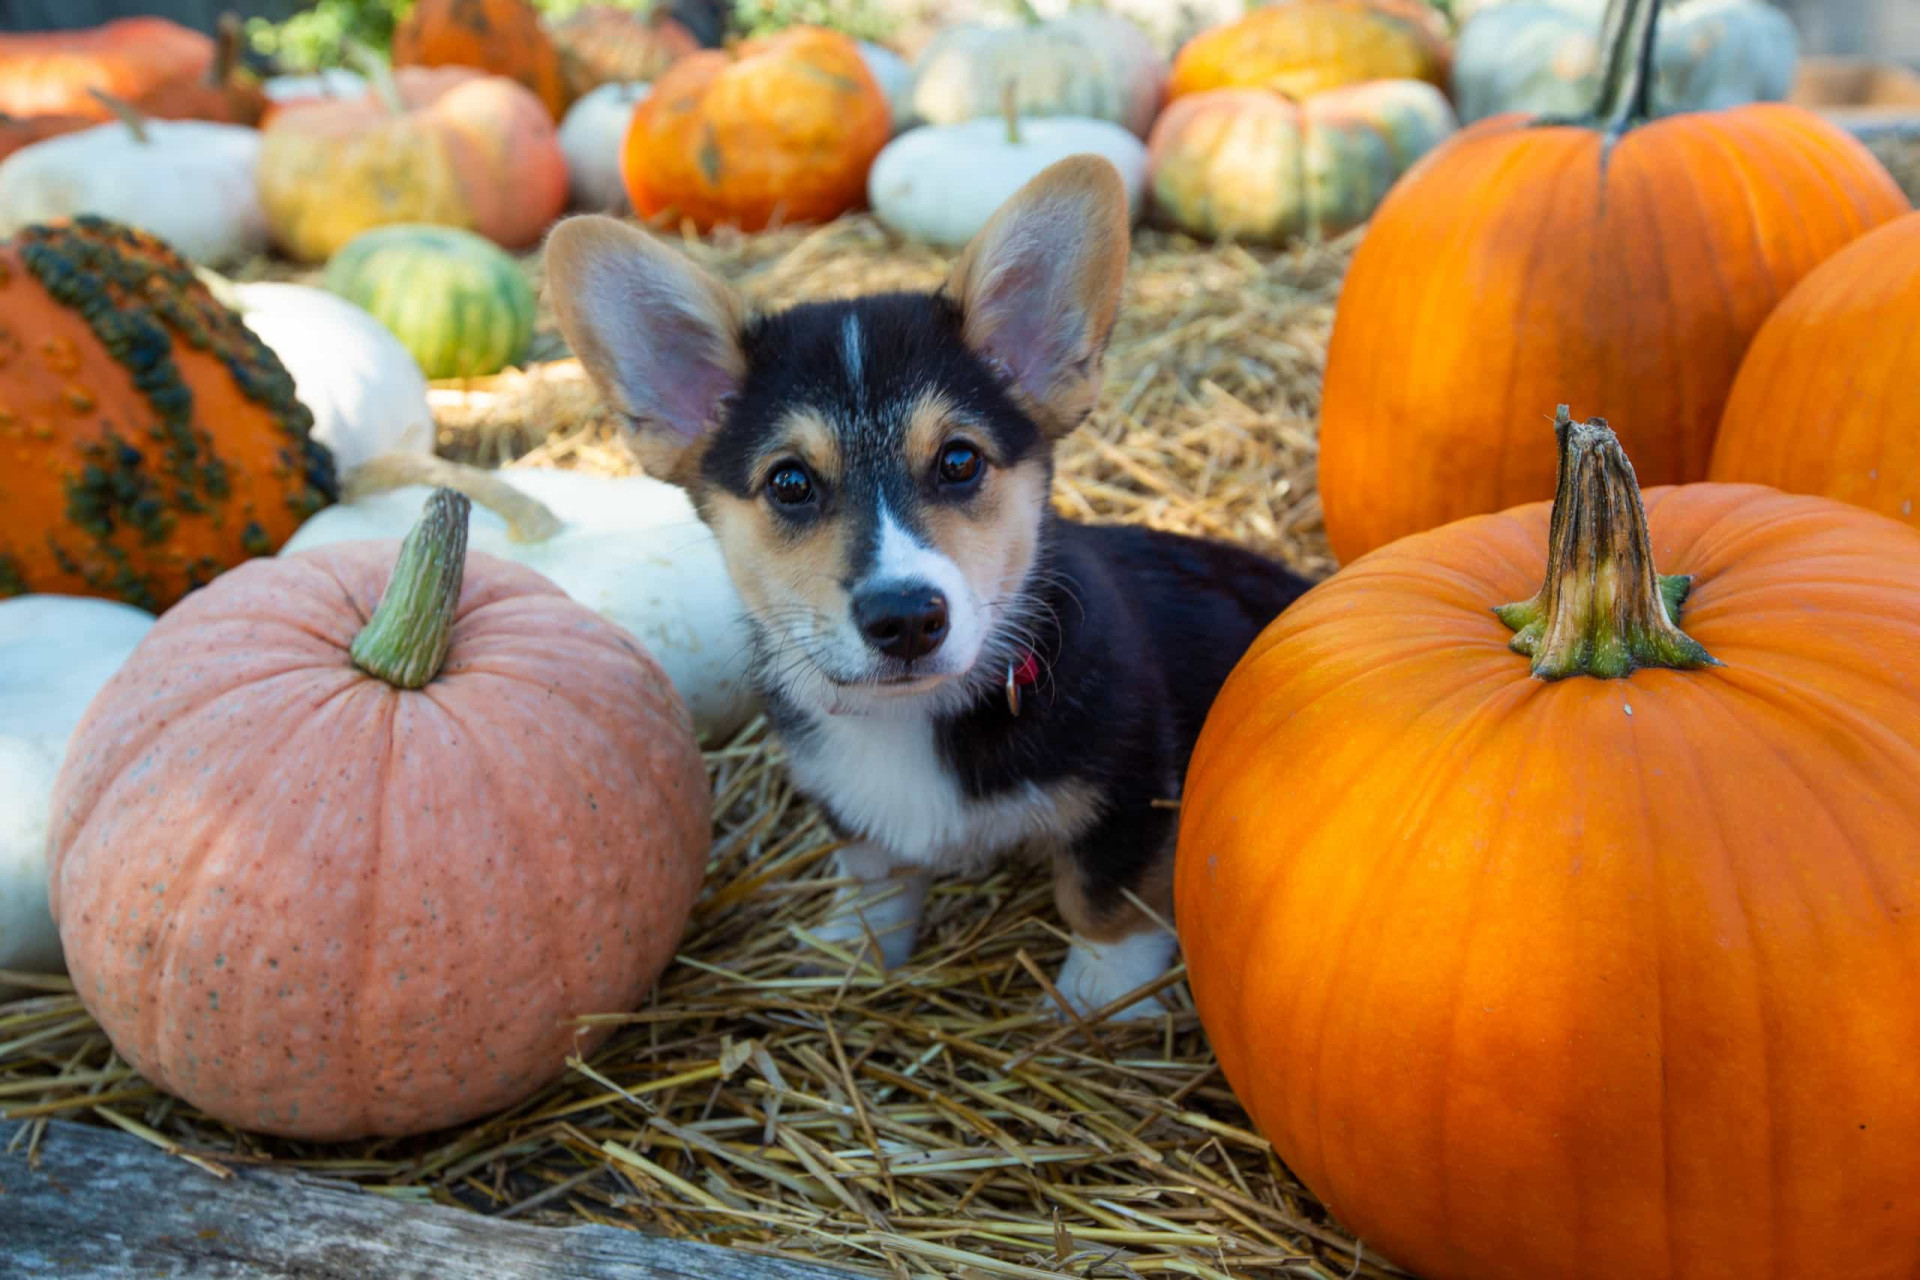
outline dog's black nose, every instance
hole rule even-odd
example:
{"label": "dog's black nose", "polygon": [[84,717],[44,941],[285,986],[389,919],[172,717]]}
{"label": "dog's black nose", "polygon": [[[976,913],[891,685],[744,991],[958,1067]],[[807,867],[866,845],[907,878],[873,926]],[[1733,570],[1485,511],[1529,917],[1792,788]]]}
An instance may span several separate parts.
{"label": "dog's black nose", "polygon": [[881,654],[909,662],[931,653],[939,647],[947,633],[948,616],[946,597],[928,584],[868,590],[855,597],[852,606],[853,618],[870,645]]}

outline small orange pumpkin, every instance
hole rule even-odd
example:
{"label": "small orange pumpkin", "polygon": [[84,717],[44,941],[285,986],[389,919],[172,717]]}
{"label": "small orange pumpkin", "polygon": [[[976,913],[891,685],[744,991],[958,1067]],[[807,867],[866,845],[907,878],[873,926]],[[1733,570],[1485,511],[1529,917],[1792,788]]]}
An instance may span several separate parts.
{"label": "small orange pumpkin", "polygon": [[418,0],[394,30],[392,56],[395,66],[474,68],[512,79],[530,90],[541,102],[553,122],[559,122],[571,100],[565,84],[559,52],[534,10],[525,0]]}
{"label": "small orange pumpkin", "polygon": [[315,1141],[415,1133],[460,1123],[522,1099],[607,1036],[572,1019],[633,1009],[674,954],[703,875],[710,830],[708,782],[687,710],[658,664],[633,638],[528,568],[466,550],[467,499],[440,489],[407,540],[341,543],[243,566],[164,616],[98,694],[74,731],[50,804],[50,903],[77,993],[122,1055],[148,1079],[230,1125]]}
{"label": "small orange pumpkin", "polygon": [[644,218],[670,210],[704,230],[729,222],[748,232],[764,229],[778,216],[788,222],[826,221],[864,202],[867,171],[892,134],[889,104],[852,39],[832,30],[801,26],[741,44],[734,52],[700,51],[674,64],[637,108],[624,144],[623,173],[634,209]]}
{"label": "small orange pumpkin", "polygon": [[0,246],[0,458],[0,597],[28,592],[104,596],[156,612],[249,556],[271,555],[305,519],[336,496],[331,456],[311,437],[312,419],[285,368],[234,313],[214,299],[188,262],[158,238],[90,215],[63,225],[29,227]]}
{"label": "small orange pumpkin", "polygon": [[1431,10],[1421,3],[1398,3],[1394,0],[1285,0],[1253,9],[1237,22],[1199,34],[1182,47],[1173,64],[1167,97],[1219,89],[1264,87],[1298,99],[1344,85],[1382,79],[1418,79],[1445,89],[1449,64],[1448,47]]}
{"label": "small orange pumpkin", "polygon": [[1604,423],[1572,424],[1562,409],[1559,497],[1417,534],[1363,557],[1300,599],[1257,640],[1219,693],[1194,751],[1182,799],[1175,888],[1177,922],[1196,1006],[1229,1083],[1286,1164],[1366,1244],[1429,1280],[1639,1277],[1645,1280],[1897,1280],[1920,1272],[1920,533],[1835,501],[1744,485],[1688,484],[1637,493],[1631,467]]}
{"label": "small orange pumpkin", "polygon": [[1775,303],[1807,272],[1858,236],[1910,208],[1899,187],[1863,144],[1809,110],[1773,102],[1648,119],[1658,0],[1615,0],[1601,102],[1590,120],[1567,123],[1510,115],[1488,117],[1440,144],[1402,177],[1376,210],[1344,281],[1329,345],[1321,408],[1319,478],[1327,536],[1343,563],[1403,535],[1552,494],[1553,461],[1528,447],[1544,405],[1575,397],[1622,424],[1627,446],[1650,484],[1704,479],[1728,389],[1748,344]]}
{"label": "small orange pumpkin", "polygon": [[1920,338],[1920,213],[1915,211],[1864,235],[1803,278],[1766,319],[1747,351],[1728,397],[1709,471],[1711,479],[1764,484],[1792,492],[1821,494],[1869,508],[1920,527]]}
{"label": "small orange pumpkin", "polygon": [[215,42],[200,32],[160,17],[138,16],[117,19],[96,27],[70,31],[0,33],[0,112],[16,116],[73,114],[104,122],[113,119],[112,111],[92,95],[96,89],[122,101],[138,103],[163,87],[203,82],[215,60]]}
{"label": "small orange pumpkin", "polygon": [[552,26],[551,36],[558,49],[568,94],[575,100],[604,83],[651,83],[660,77],[672,63],[702,48],[697,38],[662,6],[640,13],[604,5],[589,5]]}
{"label": "small orange pumpkin", "polygon": [[532,245],[566,206],[567,168],[552,121],[531,93],[511,80],[457,67],[387,69],[376,61],[368,65],[372,86],[366,97],[302,103],[275,113],[262,137],[258,186],[275,242],[290,256],[303,261],[323,261],[365,229],[397,223],[428,223],[469,229],[511,249]]}

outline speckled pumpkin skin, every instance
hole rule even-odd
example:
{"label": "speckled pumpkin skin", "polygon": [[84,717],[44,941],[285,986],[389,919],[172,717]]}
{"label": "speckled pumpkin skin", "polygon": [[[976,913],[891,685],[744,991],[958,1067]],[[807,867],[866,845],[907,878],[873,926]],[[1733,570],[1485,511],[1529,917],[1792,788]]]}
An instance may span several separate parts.
{"label": "speckled pumpkin skin", "polygon": [[1218,90],[1177,98],[1159,118],[1149,139],[1149,184],[1154,220],[1204,238],[1230,237],[1244,242],[1276,244],[1301,236],[1334,236],[1364,223],[1399,176],[1458,127],[1449,103],[1437,89],[1422,81],[1384,80],[1330,90],[1296,102],[1266,90]]}
{"label": "speckled pumpkin skin", "polygon": [[726,223],[751,232],[767,227],[777,212],[785,223],[826,221],[863,203],[868,169],[891,135],[891,109],[853,40],[835,31],[795,26],[773,36],[742,43],[733,54],[704,50],[676,61],[637,108],[624,143],[622,171],[634,209],[644,218],[671,210],[704,231]]}
{"label": "speckled pumpkin skin", "polygon": [[146,233],[85,215],[64,226],[31,226],[0,246],[0,597],[30,592],[107,597],[157,613],[224,570],[252,556],[271,555],[307,517],[337,497],[331,455],[310,437],[312,419],[284,367],[235,314],[216,301],[178,253]]}
{"label": "speckled pumpkin skin", "polygon": [[49,848],[50,901],[78,993],[123,1056],[151,1081],[230,1125],[314,1141],[423,1132],[463,1122],[519,1101],[605,1037],[569,1025],[575,1015],[633,1009],[674,954],[702,877],[710,833],[709,786],[687,711],[658,665],[634,640],[530,569],[471,552],[445,667],[423,690],[402,692],[352,666],[347,648],[387,585],[397,541],[345,543],[241,567],[164,617],[92,703],[75,732],[53,795]]}

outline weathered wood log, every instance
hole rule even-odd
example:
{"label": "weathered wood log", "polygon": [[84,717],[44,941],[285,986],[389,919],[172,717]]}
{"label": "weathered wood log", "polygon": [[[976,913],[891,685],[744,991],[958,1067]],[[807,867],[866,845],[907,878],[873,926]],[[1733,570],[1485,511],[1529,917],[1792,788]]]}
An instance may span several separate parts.
{"label": "weathered wood log", "polygon": [[[436,1205],[415,1204],[296,1174],[238,1167],[230,1178],[216,1178],[130,1135],[58,1120],[49,1125],[39,1144],[37,1166],[21,1151],[0,1156],[0,1276],[97,1280],[172,1277],[195,1280],[556,1280],[849,1280],[850,1271],[596,1225],[563,1228],[534,1226]],[[0,1122],[0,1152],[23,1126]]]}

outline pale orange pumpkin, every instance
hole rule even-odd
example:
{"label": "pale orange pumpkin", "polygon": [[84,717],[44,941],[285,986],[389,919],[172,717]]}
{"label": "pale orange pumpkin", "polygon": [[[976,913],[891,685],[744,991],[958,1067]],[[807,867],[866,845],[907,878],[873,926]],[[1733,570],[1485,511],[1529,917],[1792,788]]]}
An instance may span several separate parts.
{"label": "pale orange pumpkin", "polygon": [[800,26],[742,44],[732,52],[700,51],[676,61],[636,109],[624,143],[622,171],[634,209],[645,218],[671,210],[703,230],[729,222],[748,232],[764,229],[776,216],[787,222],[826,221],[863,203],[868,169],[892,134],[889,104],[853,40],[833,30]]}
{"label": "pale orange pumpkin", "polygon": [[1804,274],[1864,232],[1910,209],[1899,186],[1863,144],[1808,110],[1774,102],[1648,119],[1658,0],[1614,0],[1601,100],[1591,118],[1568,124],[1506,114],[1482,120],[1430,151],[1394,185],[1371,219],[1343,285],[1329,346],[1321,409],[1319,479],[1327,536],[1342,563],[1403,535],[1552,494],[1553,462],[1530,447],[1544,405],[1575,398],[1621,424],[1627,446],[1650,484],[1704,479],[1728,389],[1745,349],[1769,311]]}
{"label": "pale orange pumpkin", "polygon": [[1637,492],[1631,467],[1604,423],[1572,424],[1562,410],[1560,497],[1411,536],[1363,557],[1305,596],[1266,630],[1225,684],[1197,741],[1182,799],[1174,901],[1194,999],[1227,1080],[1287,1165],[1367,1245],[1429,1280],[1755,1280],[1894,1280],[1920,1273],[1920,889],[1920,532],[1838,502],[1745,485],[1689,484]]}
{"label": "pale orange pumpkin", "polygon": [[1342,86],[1380,79],[1419,79],[1445,89],[1449,65],[1449,49],[1432,10],[1414,0],[1284,0],[1255,8],[1234,23],[1202,33],[1183,46],[1173,64],[1167,92],[1169,99],[1215,89],[1266,88],[1299,98]]}
{"label": "pale orange pumpkin", "polygon": [[1764,484],[1792,492],[1820,494],[1860,505],[1920,526],[1920,315],[1920,212],[1910,213],[1859,238],[1804,277],[1767,318],[1748,349],[1728,396],[1709,471],[1711,479]]}
{"label": "pale orange pumpkin", "polygon": [[407,540],[343,543],[246,565],[165,614],[96,697],[75,730],[53,792],[48,855],[51,905],[77,993],[123,1057],[148,1079],[226,1124],[317,1141],[415,1133],[463,1122],[521,1100],[606,1036],[571,1020],[635,1007],[674,953],[703,874],[709,835],[709,787],[687,710],[656,661],[630,636],[528,568],[465,550],[467,499],[441,489]]}
{"label": "pale orange pumpkin", "polygon": [[322,261],[364,230],[396,223],[428,223],[469,229],[511,249],[531,246],[566,206],[567,168],[551,119],[531,93],[511,80],[457,67],[388,69],[376,61],[368,65],[372,86],[365,97],[298,104],[276,112],[263,134],[258,174],[259,191],[275,241],[287,255],[303,261]]}

